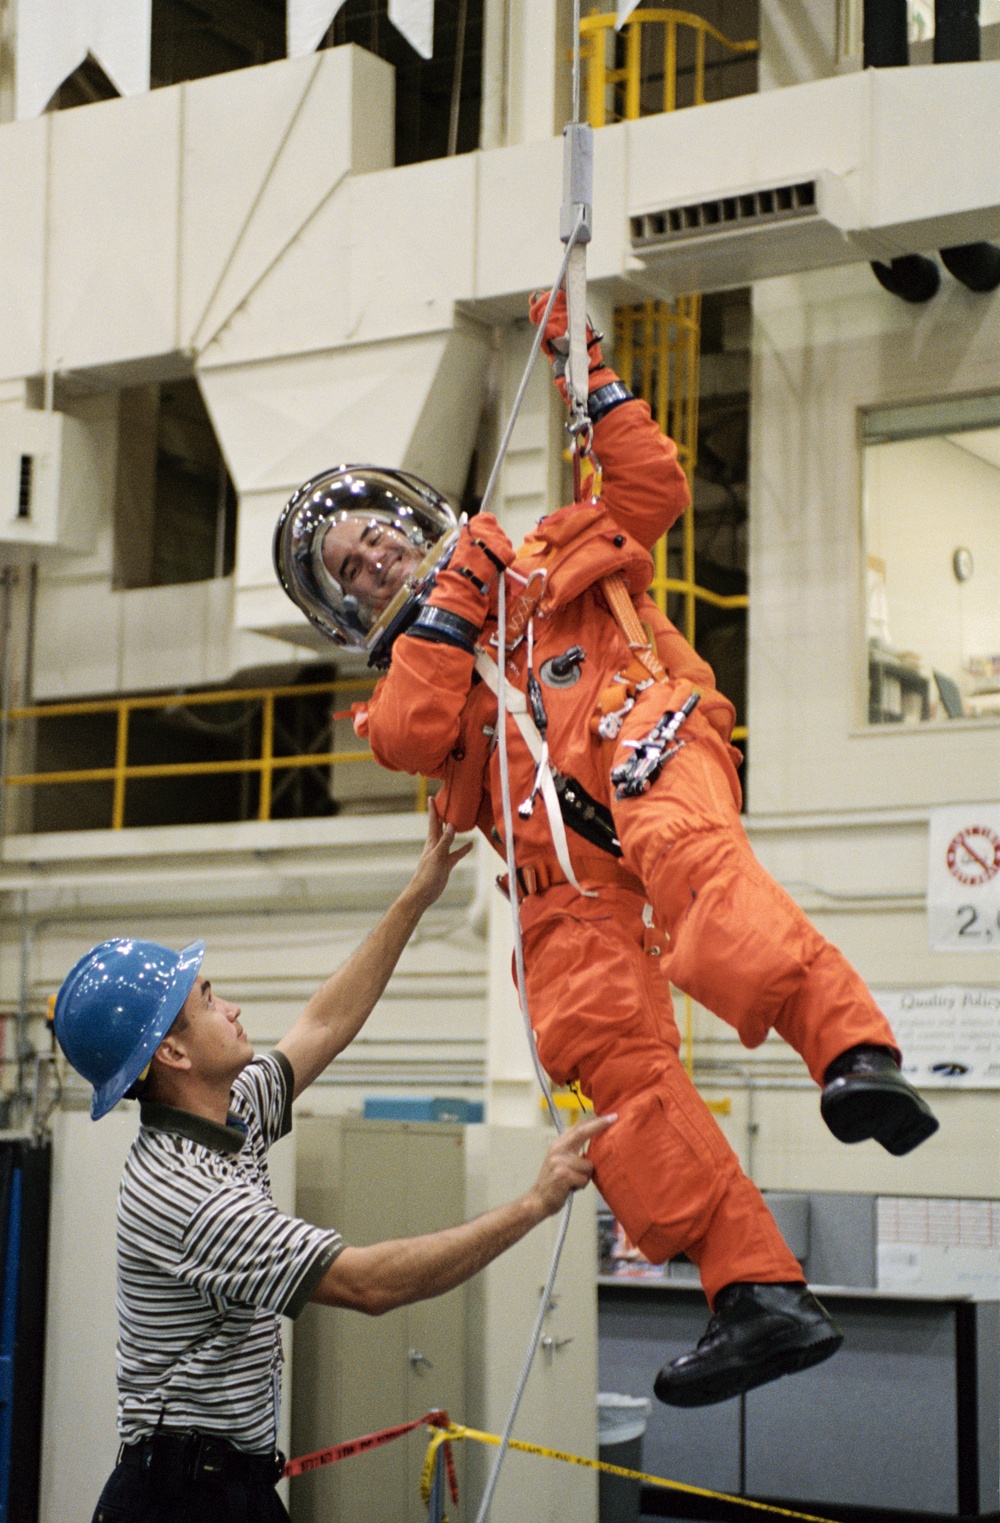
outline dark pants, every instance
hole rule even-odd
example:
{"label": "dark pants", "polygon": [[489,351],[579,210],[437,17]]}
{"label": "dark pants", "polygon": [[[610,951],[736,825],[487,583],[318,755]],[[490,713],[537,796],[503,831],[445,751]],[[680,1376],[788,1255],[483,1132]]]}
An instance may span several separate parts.
{"label": "dark pants", "polygon": [[273,1485],[256,1476],[230,1474],[222,1478],[174,1479],[165,1486],[162,1478],[119,1463],[108,1479],[94,1512],[93,1523],[289,1523],[289,1516]]}

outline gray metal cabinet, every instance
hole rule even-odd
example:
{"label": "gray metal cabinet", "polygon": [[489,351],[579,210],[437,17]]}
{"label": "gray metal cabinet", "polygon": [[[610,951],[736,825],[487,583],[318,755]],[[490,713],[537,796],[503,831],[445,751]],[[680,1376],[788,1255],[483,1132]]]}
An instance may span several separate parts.
{"label": "gray metal cabinet", "polygon": [[[439,1405],[459,1421],[495,1434],[503,1429],[545,1282],[560,1219],[546,1221],[467,1284],[448,1295],[375,1318],[322,1307],[306,1307],[295,1326],[292,1396],[292,1453],[305,1453],[397,1424]],[[532,1184],[552,1134],[546,1129],[366,1121],[359,1118],[298,1118],[298,1213],[307,1219],[339,1228],[346,1241],[357,1245],[449,1227],[520,1195]],[[566,1244],[514,1436],[590,1458],[596,1455],[597,1307],[594,1279],[595,1193],[589,1189],[576,1196]],[[421,1428],[408,1437],[292,1481],[290,1509],[296,1523],[426,1523],[417,1488],[427,1440]],[[587,1523],[597,1523],[597,1485],[592,1471],[512,1452],[507,1458],[491,1510],[491,1523]],[[474,1516],[494,1450],[471,1442],[454,1448],[462,1496],[460,1517]]]}
{"label": "gray metal cabinet", "polygon": [[[552,1298],[543,1321],[541,1346],[528,1379],[513,1436],[545,1447],[596,1458],[597,1303],[594,1273],[596,1239],[595,1190],[577,1193]],[[468,1422],[495,1434],[503,1431],[547,1276],[561,1219],[557,1215],[541,1225],[469,1284]],[[512,1452],[506,1458],[490,1513],[492,1523],[597,1523],[597,1488],[595,1472],[546,1458]],[[517,1196],[532,1184],[552,1134],[546,1129],[477,1126],[467,1129],[469,1216]],[[495,1451],[475,1444],[467,1458],[472,1497],[478,1502]]]}
{"label": "gray metal cabinet", "polygon": [[[441,1406],[460,1416],[465,1405],[466,1288],[462,1287],[445,1296],[373,1318],[349,1311],[308,1306],[295,1326],[292,1407],[292,1449],[298,1455],[377,1430]],[[360,1245],[437,1230],[462,1220],[465,1214],[464,1128],[449,1125],[364,1121],[359,1118],[308,1117],[298,1121],[298,1211],[305,1219],[338,1228],[348,1244]],[[292,1481],[291,1508],[295,1523],[354,1523],[422,1523],[426,1516],[417,1489],[427,1438],[420,1428],[413,1435]]]}

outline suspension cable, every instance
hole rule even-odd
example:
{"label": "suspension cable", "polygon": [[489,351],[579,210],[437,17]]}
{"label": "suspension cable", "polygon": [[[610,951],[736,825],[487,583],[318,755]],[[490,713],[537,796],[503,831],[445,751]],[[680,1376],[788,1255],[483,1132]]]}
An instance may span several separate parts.
{"label": "suspension cable", "polygon": [[540,349],[546,326],[558,292],[564,280],[570,256],[584,226],[584,215],[582,209],[577,218],[577,223],[569,237],[556,280],[551,289],[545,311],[538,325],[529,355],[498,450],[481,502],[479,512],[485,511],[491,501],[523,400],[534,364]]}
{"label": "suspension cable", "polygon": [[[506,680],[506,598],[505,577],[501,575],[498,582],[498,706],[497,733],[505,843],[508,872],[509,897],[512,919],[517,990],[530,1053],[538,1081],[557,1132],[562,1133],[563,1125],[553,1098],[550,1084],[540,1061],[530,1019],[518,901],[513,819],[510,789],[507,735]],[[558,1235],[525,1356],[499,1446],[492,1464],[475,1523],[483,1523],[488,1514],[524,1392],[537,1350],[545,1317],[550,1309],[555,1281],[572,1211],[572,1197],[570,1193],[563,1207]],[[548,313],[537,331],[543,333]]]}
{"label": "suspension cable", "polygon": [[574,0],[573,7],[573,40],[572,63],[572,121],[574,125],[578,124],[580,119],[581,79],[581,50],[580,46],[581,26],[581,9],[580,0]]}
{"label": "suspension cable", "polygon": [[[586,409],[589,358],[586,341],[586,244],[591,238],[592,164],[592,128],[580,124],[580,0],[573,0],[573,121],[564,131],[563,201],[560,211],[560,235],[565,246],[559,272],[549,294],[482,499],[480,512],[490,503],[559,288],[566,282],[569,349],[566,382],[570,412],[569,429],[573,442],[575,484],[579,482],[581,454],[589,448],[589,420]],[[529,1008],[520,920],[507,736],[506,669],[506,578],[502,572],[498,581],[497,673],[497,742],[517,990],[531,1058],[538,1082],[557,1133],[564,1130],[547,1076],[539,1058]],[[485,1523],[552,1298],[555,1281],[572,1213],[572,1193],[564,1204],[552,1258],[514,1396],[474,1523]]]}
{"label": "suspension cable", "polygon": [[[511,800],[507,735],[506,674],[506,579],[502,573],[498,580],[498,638],[497,739],[517,991],[534,1070],[554,1126],[560,1134],[564,1127],[538,1054],[530,1018],[518,900],[513,815]],[[549,1307],[572,1211],[572,1195],[567,1196],[548,1273],[515,1392],[474,1523],[485,1523],[492,1501]],[[555,299],[564,278],[572,251],[584,225],[584,212],[581,207],[542,316],[482,500],[481,511],[485,510],[491,500]]]}

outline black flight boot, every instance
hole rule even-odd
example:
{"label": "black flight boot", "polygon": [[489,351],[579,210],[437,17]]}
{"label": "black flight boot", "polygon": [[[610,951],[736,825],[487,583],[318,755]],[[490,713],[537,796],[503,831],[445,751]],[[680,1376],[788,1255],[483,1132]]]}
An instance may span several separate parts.
{"label": "black flight boot", "polygon": [[757,1283],[735,1282],[718,1292],[713,1316],[695,1349],[672,1360],[657,1376],[653,1389],[660,1402],[677,1407],[694,1407],[721,1402],[783,1376],[822,1362],[838,1350],[843,1336],[804,1283]]}
{"label": "black flight boot", "polygon": [[847,1050],[831,1063],[825,1073],[820,1106],[823,1119],[836,1138],[846,1144],[873,1138],[895,1156],[902,1156],[918,1146],[938,1129],[939,1124],[926,1102],[901,1074],[897,1060],[889,1049],[873,1045],[858,1045]]}

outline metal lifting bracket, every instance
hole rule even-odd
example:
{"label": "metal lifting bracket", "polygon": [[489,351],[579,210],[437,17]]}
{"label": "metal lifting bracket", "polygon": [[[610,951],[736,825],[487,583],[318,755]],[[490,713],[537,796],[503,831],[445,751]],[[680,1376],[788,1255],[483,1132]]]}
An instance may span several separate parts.
{"label": "metal lifting bracket", "polygon": [[583,218],[576,242],[585,244],[591,240],[592,195],[593,191],[593,130],[588,123],[568,123],[563,130],[564,147],[563,168],[563,194],[560,212],[560,239],[564,244],[572,237],[581,211]]}

